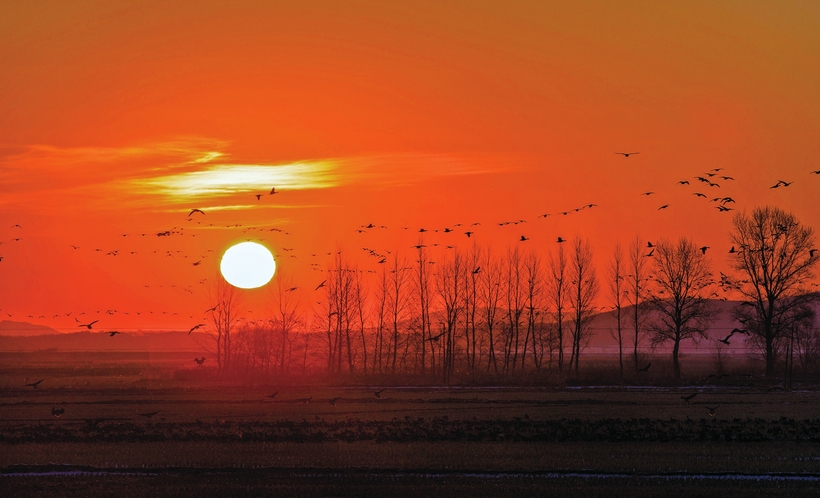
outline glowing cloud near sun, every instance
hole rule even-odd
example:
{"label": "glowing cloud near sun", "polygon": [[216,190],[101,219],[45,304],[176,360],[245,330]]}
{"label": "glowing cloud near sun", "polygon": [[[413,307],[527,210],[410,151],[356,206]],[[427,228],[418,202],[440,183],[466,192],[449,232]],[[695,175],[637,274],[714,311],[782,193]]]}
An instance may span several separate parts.
{"label": "glowing cloud near sun", "polygon": [[335,165],[330,161],[319,161],[277,165],[265,165],[225,164],[212,166],[204,170],[187,172],[138,180],[138,185],[151,188],[149,190],[177,198],[188,198],[201,196],[224,195],[246,192],[255,192],[273,187],[284,190],[329,188],[337,185],[338,181],[334,173]]}
{"label": "glowing cloud near sun", "polygon": [[243,242],[229,248],[222,257],[220,265],[220,271],[227,282],[236,287],[250,289],[261,287],[268,283],[274,275],[276,267],[274,259],[270,251],[262,245],[254,242]]}

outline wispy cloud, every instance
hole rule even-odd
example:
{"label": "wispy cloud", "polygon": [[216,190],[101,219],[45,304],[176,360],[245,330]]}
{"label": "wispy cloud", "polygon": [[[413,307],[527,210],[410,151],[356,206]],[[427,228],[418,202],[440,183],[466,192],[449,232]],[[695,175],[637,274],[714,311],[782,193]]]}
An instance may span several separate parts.
{"label": "wispy cloud", "polygon": [[292,190],[323,189],[346,185],[364,185],[378,188],[414,184],[441,177],[481,174],[517,168],[510,157],[490,157],[486,155],[404,154],[367,155],[291,161],[272,160],[247,162],[228,153],[229,142],[195,137],[183,137],[171,140],[140,145],[117,147],[59,147],[47,145],[16,146],[0,144],[0,184],[5,192],[0,204],[8,204],[26,200],[33,194],[81,195],[89,202],[109,207],[188,203],[193,200],[227,198],[235,194],[264,193],[274,187],[283,191]]}
{"label": "wispy cloud", "polygon": [[241,193],[265,191],[273,188],[289,190],[318,189],[336,186],[339,182],[338,176],[334,173],[335,165],[333,161],[326,160],[313,162],[301,162],[290,164],[269,165],[251,164],[223,164],[213,165],[201,170],[134,180],[131,182],[140,193],[154,193],[161,194],[173,199],[184,200],[196,197],[220,196]]}

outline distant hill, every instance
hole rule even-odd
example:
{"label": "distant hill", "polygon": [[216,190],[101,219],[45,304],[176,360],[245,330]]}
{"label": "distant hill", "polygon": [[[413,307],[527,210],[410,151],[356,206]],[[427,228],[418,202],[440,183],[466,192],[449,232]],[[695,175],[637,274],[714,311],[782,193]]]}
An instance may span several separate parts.
{"label": "distant hill", "polygon": [[32,336],[48,334],[59,334],[59,332],[53,328],[41,325],[32,324],[27,322],[20,322],[8,320],[0,321],[0,336]]}
{"label": "distant hill", "polygon": [[4,352],[17,351],[104,351],[177,352],[189,351],[194,352],[204,351],[202,345],[209,344],[211,340],[205,334],[195,333],[189,335],[185,332],[128,332],[111,338],[107,332],[95,332],[91,331],[64,333],[55,332],[44,335],[34,335],[0,336],[0,351]]}

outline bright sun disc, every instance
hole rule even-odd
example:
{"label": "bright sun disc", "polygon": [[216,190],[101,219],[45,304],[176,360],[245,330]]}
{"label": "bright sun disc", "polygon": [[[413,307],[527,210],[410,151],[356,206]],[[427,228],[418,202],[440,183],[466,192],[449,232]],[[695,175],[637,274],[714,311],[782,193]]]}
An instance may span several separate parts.
{"label": "bright sun disc", "polygon": [[220,270],[226,281],[236,287],[246,289],[258,288],[268,283],[274,275],[276,265],[270,251],[260,244],[253,242],[243,242],[230,247],[221,258]]}

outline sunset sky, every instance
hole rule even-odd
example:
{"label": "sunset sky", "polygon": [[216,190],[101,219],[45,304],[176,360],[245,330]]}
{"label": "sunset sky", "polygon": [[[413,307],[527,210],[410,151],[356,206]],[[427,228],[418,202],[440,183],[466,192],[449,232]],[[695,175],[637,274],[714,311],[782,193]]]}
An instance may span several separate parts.
{"label": "sunset sky", "polygon": [[[260,239],[277,255],[277,278],[289,278],[309,305],[331,254],[341,249],[364,270],[380,267],[362,248],[397,251],[411,257],[421,229],[454,229],[453,233],[426,233],[425,242],[462,249],[476,244],[501,252],[516,244],[545,254],[555,248],[557,236],[590,238],[601,273],[616,241],[686,236],[711,247],[715,269],[726,271],[731,212],[719,212],[711,197],[731,196],[738,211],[768,204],[780,206],[819,230],[820,165],[820,2],[383,2],[197,2],[5,2],[0,8],[0,317],[77,331],[75,317],[100,320],[99,329],[187,328],[200,321],[209,303],[202,280],[217,278],[219,256],[235,242]],[[247,307],[258,317],[265,316],[268,288],[247,292]],[[733,181],[711,177],[721,187],[711,187],[694,179],[715,168]],[[593,203],[597,206],[567,215],[557,214]],[[369,223],[387,228],[356,230]],[[771,190],[779,180],[794,184]],[[627,158],[615,152],[639,152]]]}

